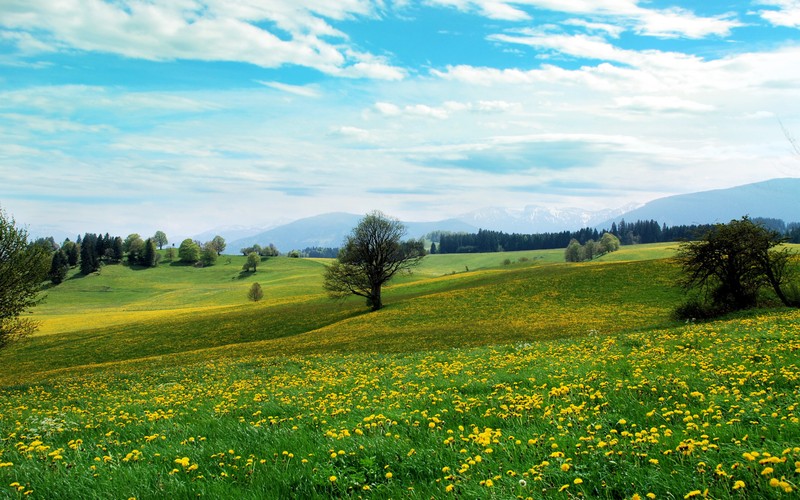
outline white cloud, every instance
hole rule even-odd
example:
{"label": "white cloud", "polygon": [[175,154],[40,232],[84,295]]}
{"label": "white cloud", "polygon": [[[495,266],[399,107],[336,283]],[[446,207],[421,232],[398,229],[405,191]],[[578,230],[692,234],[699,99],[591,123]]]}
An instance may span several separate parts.
{"label": "white cloud", "polygon": [[375,103],[374,108],[381,114],[386,116],[395,117],[399,116],[432,118],[442,120],[449,118],[454,114],[461,112],[467,112],[488,114],[501,113],[513,110],[519,107],[519,103],[513,103],[500,100],[469,102],[446,101],[439,106],[433,106],[418,103],[406,105],[402,107],[392,103],[380,102]]}
{"label": "white cloud", "polygon": [[614,99],[615,103],[618,108],[625,109],[630,111],[646,113],[655,112],[684,112],[695,113],[712,111],[716,108],[712,105],[697,102],[673,96],[665,96],[661,95],[655,96],[622,96]]}
{"label": "white cloud", "polygon": [[800,28],[800,0],[762,0],[756,3],[773,7],[777,7],[775,9],[763,10],[759,11],[760,16],[775,26],[780,26]]}
{"label": "white cloud", "polygon": [[272,69],[287,64],[311,67],[328,74],[358,78],[397,79],[404,77],[404,71],[379,58],[354,50],[348,44],[347,36],[330,26],[324,19],[341,19],[373,15],[371,1],[357,0],[340,2],[276,0],[266,3],[253,0],[178,0],[154,4],[128,0],[112,3],[99,0],[8,0],[0,4],[0,24],[13,32],[17,45],[24,50],[65,48],[118,54],[127,57],[158,61],[179,59],[244,62]]}
{"label": "white cloud", "polygon": [[531,7],[558,12],[598,17],[616,25],[627,26],[644,35],[662,37],[704,38],[710,36],[728,36],[733,28],[739,27],[743,24],[726,14],[717,16],[701,17],[688,10],[680,8],[654,9],[640,7],[638,0],[453,0],[429,0],[433,3],[454,7],[464,11],[473,11],[481,13],[490,18],[508,20],[521,20],[529,17],[522,7]]}
{"label": "white cloud", "polygon": [[303,86],[284,84],[286,83],[263,81],[259,80],[256,82],[271,88],[299,96],[315,98],[320,97],[320,92],[311,86]]}

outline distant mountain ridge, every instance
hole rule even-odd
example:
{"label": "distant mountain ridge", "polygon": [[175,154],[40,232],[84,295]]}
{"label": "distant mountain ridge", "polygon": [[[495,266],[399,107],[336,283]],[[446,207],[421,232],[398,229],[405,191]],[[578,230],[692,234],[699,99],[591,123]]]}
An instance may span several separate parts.
{"label": "distant mountain ridge", "polygon": [[781,219],[788,223],[793,222],[800,222],[800,178],[779,178],[735,187],[667,197],[658,199],[645,204],[638,208],[608,219],[597,225],[598,229],[609,228],[612,222],[619,222],[623,217],[626,221],[647,220],[655,220],[668,226],[716,223],[725,223],[743,216],[773,218]]}
{"label": "distant mountain ridge", "polygon": [[[744,216],[778,218],[788,223],[800,221],[800,178],[782,178],[730,188],[660,198],[645,204],[633,204],[615,209],[593,211],[576,208],[555,208],[530,205],[521,210],[492,207],[475,210],[454,218],[435,222],[405,222],[409,237],[418,238],[436,230],[473,233],[481,229],[524,234],[571,231],[587,227],[607,230],[614,221],[656,220],[669,226],[726,222]],[[310,247],[338,247],[363,215],[335,212],[302,219],[240,238],[228,238],[227,253],[237,253],[239,249],[258,244],[263,246],[272,243],[283,252]]]}

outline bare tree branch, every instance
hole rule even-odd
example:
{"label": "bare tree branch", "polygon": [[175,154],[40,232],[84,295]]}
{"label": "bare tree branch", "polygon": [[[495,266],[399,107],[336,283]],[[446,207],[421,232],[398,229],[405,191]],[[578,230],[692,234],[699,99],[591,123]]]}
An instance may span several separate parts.
{"label": "bare tree branch", "polygon": [[800,156],[800,142],[798,142],[797,138],[792,135],[790,131],[786,128],[781,120],[778,121],[784,134],[787,139],[791,145],[794,153]]}

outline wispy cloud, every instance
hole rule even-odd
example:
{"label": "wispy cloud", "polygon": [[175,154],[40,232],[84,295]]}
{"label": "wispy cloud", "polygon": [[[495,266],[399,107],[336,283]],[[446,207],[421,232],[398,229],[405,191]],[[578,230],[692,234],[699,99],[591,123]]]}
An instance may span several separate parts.
{"label": "wispy cloud", "polygon": [[4,38],[13,42],[25,53],[36,51],[77,50],[117,54],[125,57],[156,61],[187,59],[205,61],[227,61],[244,62],[272,69],[287,64],[313,68],[326,73],[344,77],[397,79],[403,77],[404,71],[391,65],[384,58],[360,51],[348,45],[347,36],[330,25],[325,19],[339,20],[373,15],[372,2],[355,0],[343,2],[298,2],[291,0],[273,0],[267,4],[254,1],[215,0],[156,3],[128,1],[109,3],[102,0],[66,0],[55,3],[49,0],[8,0],[0,4],[0,25],[6,28]]}

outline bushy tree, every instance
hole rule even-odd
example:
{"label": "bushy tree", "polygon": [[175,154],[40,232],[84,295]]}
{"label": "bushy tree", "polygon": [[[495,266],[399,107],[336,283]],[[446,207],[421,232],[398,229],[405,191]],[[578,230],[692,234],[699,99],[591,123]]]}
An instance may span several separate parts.
{"label": "bushy tree", "polygon": [[225,239],[221,236],[217,235],[208,243],[213,251],[214,250],[219,256],[225,250],[226,244]]}
{"label": "bushy tree", "polygon": [[46,249],[39,245],[32,245],[27,242],[27,230],[17,227],[13,218],[6,216],[5,212],[0,209],[0,347],[4,347],[10,342],[33,332],[37,324],[26,318],[19,316],[37,304],[37,297],[42,281],[46,278],[50,264],[50,256]]}
{"label": "bushy tree", "polygon": [[[218,258],[219,252],[219,246],[214,243],[214,241],[205,243],[202,247],[200,257],[200,261],[203,266],[211,266],[215,264]],[[222,247],[224,249],[224,242]]]}
{"label": "bushy tree", "polygon": [[188,238],[183,240],[178,250],[178,256],[181,261],[186,263],[193,264],[199,261],[200,257],[200,252],[201,250],[199,245],[191,239]]}
{"label": "bushy tree", "polygon": [[78,244],[71,241],[68,239],[62,244],[62,249],[67,256],[68,260],[68,264],[70,267],[74,267],[78,264],[80,256],[80,248]]}
{"label": "bushy tree", "polygon": [[254,252],[250,252],[247,256],[247,260],[243,266],[243,270],[248,273],[252,268],[252,272],[256,272],[258,264],[260,263],[261,259],[258,253]]}
{"label": "bushy tree", "polygon": [[152,238],[152,239],[159,249],[163,249],[163,246],[168,244],[167,235],[163,231],[157,230]]}
{"label": "bushy tree", "polygon": [[324,287],[333,298],[342,298],[352,294],[366,298],[367,304],[373,311],[381,309],[383,305],[381,294],[382,286],[391,280],[397,273],[408,272],[421,261],[425,255],[424,242],[415,240],[400,241],[405,234],[405,227],[399,220],[389,217],[378,211],[365,215],[346,239],[335,262],[326,269],[324,276]]}
{"label": "bushy tree", "polygon": [[610,253],[619,250],[620,246],[620,242],[618,238],[612,233],[606,232],[602,236],[598,244],[600,252],[601,254]]}
{"label": "bushy tree", "polygon": [[136,233],[132,233],[127,236],[123,242],[123,251],[128,254],[131,250],[131,246],[135,241],[139,240],[143,241],[140,235]]}
{"label": "bushy tree", "polygon": [[565,262],[580,262],[581,258],[581,246],[577,239],[572,238],[565,250]]}
{"label": "bushy tree", "polygon": [[248,298],[255,302],[260,301],[264,295],[263,290],[259,283],[254,282],[251,286],[248,292]]}
{"label": "bushy tree", "polygon": [[680,283],[686,289],[700,292],[702,305],[708,315],[747,308],[756,305],[759,293],[764,288],[771,288],[784,305],[798,307],[800,303],[797,298],[790,295],[783,289],[792,282],[791,252],[787,247],[777,248],[784,242],[780,234],[754,223],[747,217],[724,224],[717,224],[698,240],[681,243],[678,256],[684,274]]}
{"label": "bushy tree", "polygon": [[146,248],[145,241],[136,235],[138,237],[126,241],[123,246],[128,248],[128,263],[131,265],[139,264],[144,265]]}

